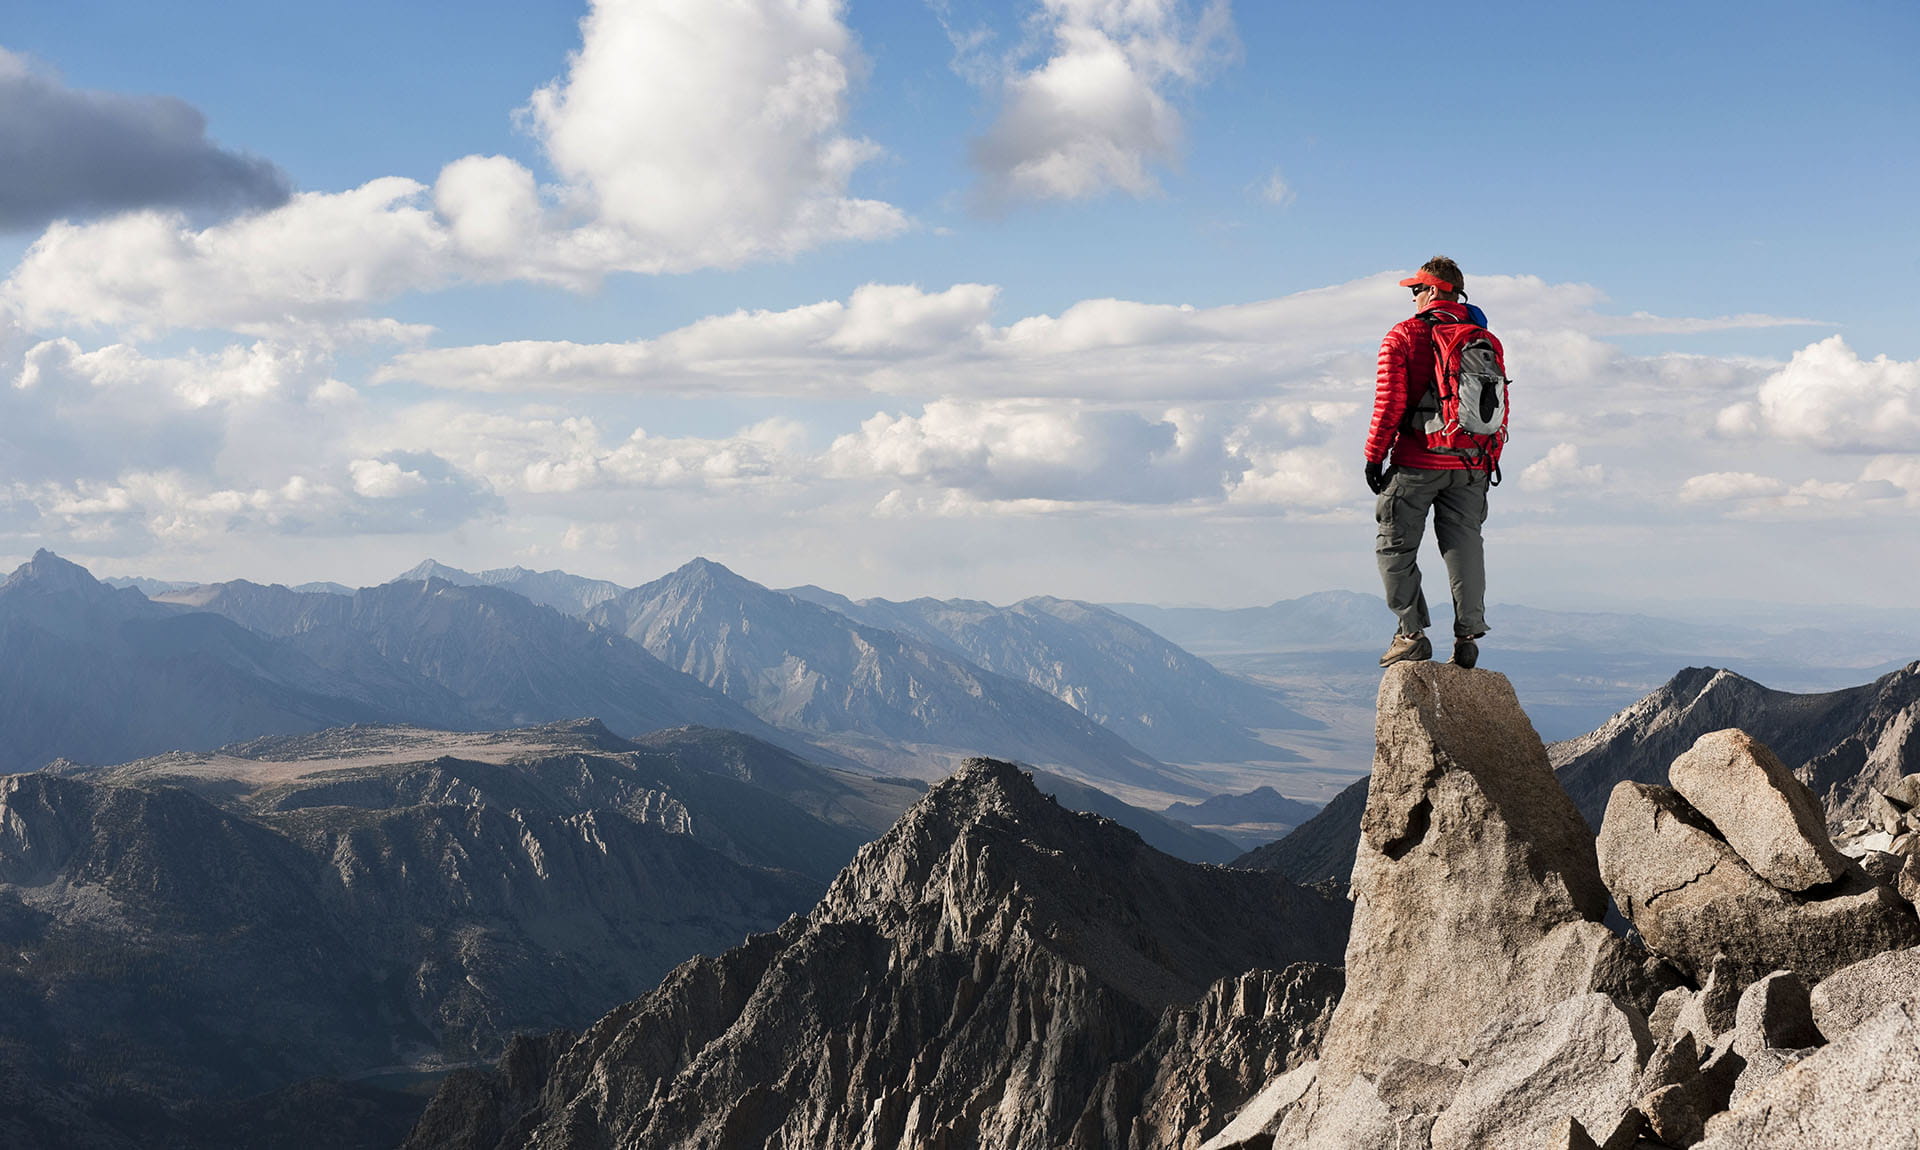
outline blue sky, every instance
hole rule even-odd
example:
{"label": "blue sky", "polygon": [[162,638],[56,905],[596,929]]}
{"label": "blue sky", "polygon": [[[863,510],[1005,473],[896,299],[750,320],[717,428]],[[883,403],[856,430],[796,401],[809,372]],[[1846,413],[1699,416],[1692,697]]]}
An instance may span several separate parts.
{"label": "blue sky", "polygon": [[[1356,475],[1374,341],[1406,308],[1392,280],[1436,251],[1456,256],[1513,348],[1517,430],[1491,528],[1496,598],[1535,602],[1706,596],[1905,603],[1920,497],[1920,338],[1910,286],[1920,272],[1912,190],[1920,180],[1920,10],[1908,3],[1570,6],[1278,5],[1167,0],[614,2],[560,3],[271,6],[14,1],[0,30],[15,124],[0,118],[2,171],[70,172],[0,184],[0,255],[0,370],[15,382],[2,554],[50,546],[108,573],[374,582],[428,554],[464,566],[555,566],[634,583],[703,553],[772,584],[814,582],[853,594],[1079,597],[1240,604],[1372,581],[1367,496]],[[206,127],[154,143],[150,182],[82,155],[92,134],[150,131],[157,97],[198,111]],[[28,94],[75,124],[50,141],[20,125]],[[118,198],[106,207],[85,181],[111,169]]]}

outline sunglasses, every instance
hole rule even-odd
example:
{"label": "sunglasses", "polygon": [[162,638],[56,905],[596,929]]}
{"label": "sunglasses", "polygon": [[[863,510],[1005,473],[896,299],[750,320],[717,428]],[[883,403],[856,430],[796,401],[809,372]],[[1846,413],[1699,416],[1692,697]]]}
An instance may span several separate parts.
{"label": "sunglasses", "polygon": [[1424,292],[1429,292],[1434,290],[1431,285],[1422,284],[1411,286],[1411,292],[1413,296],[1417,296]]}

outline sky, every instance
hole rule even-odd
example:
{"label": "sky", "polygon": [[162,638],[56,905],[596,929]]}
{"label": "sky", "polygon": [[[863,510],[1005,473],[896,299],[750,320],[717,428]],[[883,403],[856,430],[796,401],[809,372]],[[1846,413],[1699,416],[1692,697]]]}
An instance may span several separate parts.
{"label": "sky", "polygon": [[8,0],[0,35],[0,562],[49,548],[105,576],[374,584],[427,557],[470,570],[520,565],[638,584],[703,555],[773,587],[813,583],[853,596],[1028,597],[1242,606],[1333,588],[1377,590],[1362,452],[1379,336],[1411,310],[1398,280],[1435,253],[1455,257],[1509,353],[1513,432],[1487,529],[1492,600],[1569,607],[1696,599],[1909,606],[1920,555],[1920,146],[1920,7],[1906,1],[1601,5],[1253,4],[1228,0],[541,0],[294,5]]}

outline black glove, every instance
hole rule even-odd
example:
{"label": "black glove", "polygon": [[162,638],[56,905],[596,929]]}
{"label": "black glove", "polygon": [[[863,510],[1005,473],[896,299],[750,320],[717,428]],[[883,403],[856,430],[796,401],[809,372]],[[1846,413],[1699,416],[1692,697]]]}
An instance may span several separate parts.
{"label": "black glove", "polygon": [[1377,495],[1383,492],[1387,484],[1384,464],[1380,462],[1366,462],[1365,467],[1365,480],[1371,492]]}

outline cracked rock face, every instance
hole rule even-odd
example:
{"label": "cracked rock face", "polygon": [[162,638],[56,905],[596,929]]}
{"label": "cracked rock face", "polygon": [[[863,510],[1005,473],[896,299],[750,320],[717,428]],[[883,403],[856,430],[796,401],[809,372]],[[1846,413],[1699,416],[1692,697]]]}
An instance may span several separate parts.
{"label": "cracked rock face", "polygon": [[1650,948],[1696,980],[1706,976],[1716,954],[1725,954],[1740,986],[1775,970],[1790,969],[1813,981],[1879,952],[1920,943],[1920,926],[1908,904],[1853,865],[1835,882],[1800,893],[1783,890],[1763,879],[1717,831],[1713,824],[1673,789],[1625,781],[1615,788],[1598,839],[1600,869],[1623,914],[1634,924]]}
{"label": "cracked rock face", "polygon": [[1554,777],[1542,745],[1504,676],[1437,663],[1407,663],[1388,668],[1379,693],[1376,757],[1353,878],[1355,918],[1347,952],[1347,990],[1329,1028],[1320,1073],[1322,1091],[1333,1099],[1357,1073],[1378,1074],[1394,1056],[1439,1064],[1463,1055],[1489,1019],[1530,1014],[1603,982],[1621,965],[1619,940],[1598,923],[1607,903],[1590,831]]}

